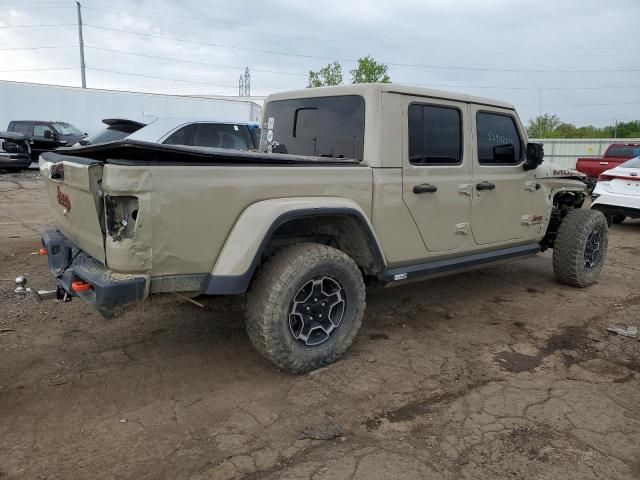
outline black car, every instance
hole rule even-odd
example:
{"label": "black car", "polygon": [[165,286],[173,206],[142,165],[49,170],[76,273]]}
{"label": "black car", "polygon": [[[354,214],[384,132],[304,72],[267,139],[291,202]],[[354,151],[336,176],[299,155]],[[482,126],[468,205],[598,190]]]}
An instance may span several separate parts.
{"label": "black car", "polygon": [[28,168],[31,163],[30,147],[28,139],[24,135],[11,132],[4,132],[0,131],[0,169],[7,170],[18,170]]}
{"label": "black car", "polygon": [[82,140],[87,135],[74,126],[66,122],[54,121],[36,121],[30,120],[26,121],[21,120],[9,122],[8,131],[18,133],[26,136],[30,143],[31,149],[31,159],[37,162],[41,153],[54,150],[59,147],[64,146],[70,146]]}

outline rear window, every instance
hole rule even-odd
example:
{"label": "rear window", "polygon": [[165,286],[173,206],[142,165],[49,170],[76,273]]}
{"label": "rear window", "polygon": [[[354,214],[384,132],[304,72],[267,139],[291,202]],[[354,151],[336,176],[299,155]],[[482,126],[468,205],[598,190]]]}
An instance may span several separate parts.
{"label": "rear window", "polygon": [[14,122],[12,126],[12,131],[23,134],[27,135],[31,135],[32,133],[32,123],[30,122]]}
{"label": "rear window", "polygon": [[103,130],[84,139],[84,144],[98,144],[121,140],[140,129],[141,127],[137,125],[124,125],[120,126],[110,126]]}
{"label": "rear window", "polygon": [[614,146],[607,151],[606,156],[611,157],[635,157],[640,156],[640,146]]}
{"label": "rear window", "polygon": [[362,96],[352,95],[306,98],[270,102],[266,106],[262,131],[261,146],[262,151],[321,157],[363,159],[364,142],[365,104]]}

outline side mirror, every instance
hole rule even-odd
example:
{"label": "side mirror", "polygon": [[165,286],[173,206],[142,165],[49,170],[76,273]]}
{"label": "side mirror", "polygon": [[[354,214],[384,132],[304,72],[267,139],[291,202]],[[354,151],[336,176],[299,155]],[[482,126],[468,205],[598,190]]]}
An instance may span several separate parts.
{"label": "side mirror", "polygon": [[527,151],[526,160],[523,165],[524,170],[532,170],[537,168],[543,162],[544,154],[544,149],[542,143],[527,143]]}
{"label": "side mirror", "polygon": [[506,164],[515,162],[515,152],[513,144],[504,144],[502,145],[498,145],[493,147],[493,158],[495,163],[504,163]]}
{"label": "side mirror", "polygon": [[53,139],[53,133],[49,130],[45,130],[44,133],[44,138],[49,139]]}

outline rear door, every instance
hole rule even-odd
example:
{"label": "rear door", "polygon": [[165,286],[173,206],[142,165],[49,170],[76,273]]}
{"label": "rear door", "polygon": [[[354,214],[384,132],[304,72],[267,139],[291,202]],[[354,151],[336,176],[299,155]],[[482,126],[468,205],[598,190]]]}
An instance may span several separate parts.
{"label": "rear door", "polygon": [[470,108],[475,140],[474,157],[472,172],[473,193],[471,215],[471,228],[476,244],[484,245],[523,239],[529,232],[529,219],[532,202],[532,173],[524,170],[522,166],[525,156],[524,132],[519,129],[519,123],[511,110],[472,104]]}
{"label": "rear door", "polygon": [[406,128],[403,158],[403,198],[419,230],[428,251],[433,252],[453,251],[462,248],[469,233],[470,198],[470,164],[471,158],[468,146],[470,142],[469,129],[464,127],[468,113],[468,104],[419,97],[403,96],[404,124]]}

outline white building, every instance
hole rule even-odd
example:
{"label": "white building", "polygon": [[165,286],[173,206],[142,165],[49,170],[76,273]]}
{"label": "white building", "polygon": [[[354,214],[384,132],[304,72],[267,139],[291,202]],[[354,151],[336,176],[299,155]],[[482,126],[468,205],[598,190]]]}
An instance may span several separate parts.
{"label": "white building", "polygon": [[261,105],[243,97],[206,97],[158,94],[73,87],[5,81],[0,81],[0,130],[5,130],[11,120],[65,121],[90,134],[104,127],[100,120],[104,118],[124,118],[141,121],[148,120],[158,117],[184,117],[207,118],[236,122],[258,122],[261,111]]}

